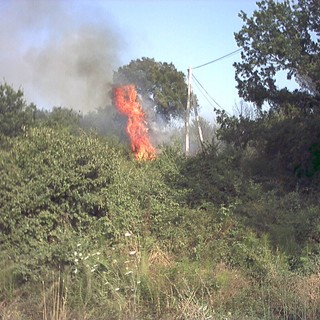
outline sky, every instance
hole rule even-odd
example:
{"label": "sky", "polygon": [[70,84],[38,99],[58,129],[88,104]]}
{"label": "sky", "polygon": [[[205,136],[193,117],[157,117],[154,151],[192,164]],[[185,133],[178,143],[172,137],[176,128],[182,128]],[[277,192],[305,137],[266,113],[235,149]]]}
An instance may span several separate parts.
{"label": "sky", "polygon": [[[238,32],[243,24],[238,15],[241,10],[251,15],[256,8],[256,1],[250,0],[90,0],[0,0],[0,77],[15,88],[22,88],[28,103],[33,102],[40,108],[48,109],[54,106],[62,106],[85,112],[104,106],[108,101],[113,72],[132,61],[144,57],[153,58],[158,62],[172,63],[177,69],[187,75],[187,70],[217,59],[238,49],[234,37],[234,32]],[[194,91],[197,95],[201,109],[201,115],[210,121],[214,119],[213,107],[220,107],[232,114],[235,106],[241,102],[236,90],[235,73],[232,64],[240,59],[240,52],[221,60],[192,71],[195,76],[204,89],[199,88],[199,84],[192,82]],[[204,90],[210,95],[203,94]]]}

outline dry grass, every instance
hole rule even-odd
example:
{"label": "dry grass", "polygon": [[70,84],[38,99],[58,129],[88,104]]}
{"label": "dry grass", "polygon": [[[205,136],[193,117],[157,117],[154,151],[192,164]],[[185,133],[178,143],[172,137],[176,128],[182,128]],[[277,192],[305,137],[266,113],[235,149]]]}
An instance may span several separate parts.
{"label": "dry grass", "polygon": [[42,307],[43,320],[67,320],[66,303],[67,305],[67,288],[64,279],[62,279],[60,271],[58,274],[53,273],[51,281],[48,288],[46,288],[46,284],[44,280],[42,283],[42,302],[41,309]]}
{"label": "dry grass", "polygon": [[159,247],[160,246],[156,246],[149,252],[148,257],[148,261],[149,265],[151,268],[164,267],[168,267],[172,266],[173,262],[173,260],[171,256],[166,252]]}
{"label": "dry grass", "polygon": [[283,319],[320,320],[320,273],[316,274],[309,275],[287,274],[275,274],[263,284],[260,291],[263,295],[261,297],[265,305],[265,308],[277,319]]}
{"label": "dry grass", "polygon": [[[286,320],[292,319],[309,320],[320,320],[320,273],[304,276],[287,272],[282,272],[275,270],[267,276],[264,282],[259,285],[241,271],[222,262],[212,266],[208,265],[195,264],[191,267],[177,262],[174,257],[155,244],[151,249],[145,252],[138,247],[127,247],[126,256],[115,265],[109,265],[115,270],[102,274],[88,272],[87,277],[91,276],[93,294],[86,300],[76,299],[77,306],[73,305],[74,297],[79,293],[72,282],[64,280],[64,276],[59,272],[52,273],[42,283],[38,283],[37,289],[27,294],[17,293],[5,301],[0,302],[0,320],[139,320],[143,319],[158,320],[162,319],[171,320],[216,320],[227,319],[242,320],[245,314],[249,314],[247,319]],[[130,264],[123,264],[126,259]],[[126,269],[129,265],[130,274]],[[133,250],[137,252],[130,255]]]}
{"label": "dry grass", "polygon": [[4,301],[0,303],[0,319],[3,320],[21,320],[25,319],[22,314],[20,308],[21,310],[21,306],[17,300],[13,300],[15,301],[7,302]]}
{"label": "dry grass", "polygon": [[219,263],[214,269],[213,275],[214,277],[217,289],[213,295],[213,305],[220,305],[222,304],[228,306],[232,302],[240,298],[246,290],[249,290],[251,285],[250,281],[238,270],[230,267],[223,263]]}

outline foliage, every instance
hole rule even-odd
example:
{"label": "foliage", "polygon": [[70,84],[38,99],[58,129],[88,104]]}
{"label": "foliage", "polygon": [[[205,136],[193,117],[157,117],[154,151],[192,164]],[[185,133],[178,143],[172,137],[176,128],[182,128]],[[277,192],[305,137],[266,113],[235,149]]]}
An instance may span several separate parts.
{"label": "foliage", "polygon": [[[89,136],[76,137],[64,131],[47,128],[34,128],[28,132],[26,137],[19,138],[14,142],[11,150],[1,153],[1,170],[4,174],[1,183],[1,227],[3,231],[1,237],[1,244],[18,254],[21,264],[31,264],[32,268],[45,262],[57,264],[69,263],[70,257],[66,251],[72,248],[81,236],[87,232],[92,225],[96,225],[98,234],[89,235],[90,242],[102,236],[106,239],[113,239],[117,236],[116,229],[116,221],[112,227],[110,220],[116,213],[112,211],[113,201],[107,197],[107,191],[113,184],[119,172],[120,155],[118,151],[99,142],[96,138]],[[64,241],[69,238],[68,242]]]}
{"label": "foliage", "polygon": [[70,109],[66,108],[58,107],[53,107],[51,111],[37,110],[35,113],[35,119],[38,125],[42,125],[50,127],[60,127],[67,128],[70,130],[75,130],[79,128],[80,121],[81,119],[81,115]]}
{"label": "foliage", "polygon": [[180,183],[190,191],[188,194],[188,204],[192,207],[197,207],[209,202],[219,206],[236,202],[238,197],[242,194],[246,192],[247,188],[250,186],[239,168],[239,156],[240,154],[227,147],[225,150],[221,151],[222,147],[218,143],[214,141],[205,147],[204,151],[191,158],[189,158],[181,169],[182,176]]}
{"label": "foliage", "polygon": [[[245,100],[255,102],[259,108],[266,101],[275,109],[281,108],[285,112],[293,106],[299,111],[310,114],[319,111],[319,93],[320,89],[319,72],[320,61],[319,56],[320,49],[318,40],[320,28],[319,19],[319,4],[317,0],[305,0],[276,2],[271,0],[257,2],[258,9],[250,17],[242,11],[239,15],[244,22],[244,26],[235,36],[238,46],[243,48],[242,61],[234,64],[236,71],[236,77],[239,93]],[[276,82],[276,76],[279,71],[286,71],[288,80],[294,76],[302,89],[291,92],[286,88],[278,89]]]}
{"label": "foliage", "polygon": [[[241,11],[240,16],[244,23],[243,28],[234,36],[237,42],[243,49],[241,62],[235,64],[239,95],[247,101],[252,101],[259,108],[254,118],[244,116],[230,117],[220,111],[218,121],[221,126],[218,134],[221,139],[241,151],[248,173],[252,174],[261,181],[266,177],[279,181],[291,191],[295,188],[317,187],[319,176],[319,139],[320,135],[319,116],[319,70],[319,1],[305,0],[276,2],[271,0],[257,2],[258,9],[252,13],[252,17]],[[277,86],[276,80],[280,72],[285,72],[289,81],[293,76],[300,88],[293,91]],[[270,108],[268,112],[262,110],[262,106],[267,104]]]}
{"label": "foliage", "polygon": [[[1,182],[1,257],[5,267],[0,275],[0,295],[6,306],[1,312],[7,316],[11,312],[18,319],[42,319],[43,314],[76,319],[104,319],[106,312],[110,319],[140,318],[147,319],[176,319],[179,314],[184,319],[215,317],[217,319],[240,319],[247,315],[254,319],[279,319],[278,314],[290,308],[290,314],[301,315],[303,311],[309,319],[315,320],[319,313],[314,300],[306,298],[304,294],[315,294],[319,284],[315,271],[318,264],[317,241],[319,234],[315,225],[319,225],[315,202],[290,193],[286,198],[265,196],[262,188],[242,175],[237,157],[230,148],[220,149],[214,144],[196,157],[185,160],[177,147],[164,146],[156,160],[148,162],[137,162],[122,148],[94,135],[80,134],[75,135],[58,127],[52,128],[43,126],[29,130],[25,136],[11,139],[11,149],[1,151],[1,170],[5,173]],[[287,263],[286,248],[281,247],[283,237],[279,238],[291,216],[288,240],[296,245]],[[298,282],[306,280],[313,288],[302,287],[298,291]],[[29,309],[15,301],[29,301]],[[285,300],[283,292],[291,293]],[[274,247],[282,248],[277,252]]]}
{"label": "foliage", "polygon": [[287,184],[288,189],[293,190],[298,186],[302,188],[309,186],[316,188],[319,178],[319,145],[320,129],[318,116],[313,116],[308,118],[297,116],[292,117],[282,116],[276,113],[262,113],[254,119],[243,117],[231,117],[220,111],[217,121],[221,124],[217,134],[220,139],[237,150],[243,160],[242,165],[243,169],[247,169],[247,173],[253,175],[256,179],[260,181],[265,177],[274,178]]}
{"label": "foliage", "polygon": [[[257,320],[294,319],[317,320],[320,316],[319,289],[320,243],[319,192],[317,187],[319,156],[317,129],[318,117],[258,112],[253,116],[241,112],[239,117],[229,117],[223,112],[218,113],[219,128],[217,136],[193,157],[183,158],[181,143],[159,146],[157,158],[152,161],[136,161],[128,148],[114,139],[79,130],[79,115],[66,109],[57,108],[49,112],[36,112],[36,125],[26,128],[23,135],[6,137],[6,144],[0,150],[0,229],[0,318],[17,320],[64,319],[128,319],[204,319],[232,320],[245,319]],[[310,153],[303,163],[299,156],[305,150]],[[302,176],[313,181],[304,182]]]}
{"label": "foliage", "polygon": [[[169,230],[182,213],[178,207],[183,195],[179,190],[174,191],[165,182],[177,170],[168,163],[166,169],[152,171],[148,163],[136,163],[132,158],[126,160],[121,148],[107,144],[96,136],[82,134],[76,136],[62,129],[40,127],[29,130],[25,136],[12,141],[11,149],[1,153],[1,169],[4,173],[1,182],[1,228],[3,232],[1,236],[0,244],[20,261],[20,265],[23,276],[37,275],[33,269],[46,263],[56,266],[72,265],[72,250],[79,242],[81,238],[86,237],[92,243],[91,247],[101,239],[112,244],[117,242],[118,236],[127,230],[131,232],[163,234],[171,238]],[[161,165],[162,161],[156,160],[152,165]]]}
{"label": "foliage", "polygon": [[35,110],[35,106],[33,104],[27,105],[26,101],[23,98],[23,93],[20,88],[17,92],[10,86],[6,83],[0,85],[0,135],[2,135],[10,137],[19,135],[25,131],[27,127],[31,125],[33,121],[33,114]]}
{"label": "foliage", "polygon": [[163,115],[167,122],[169,119],[183,116],[186,103],[186,98],[187,86],[185,82],[185,77],[183,73],[177,71],[173,64],[157,62],[153,59],[148,58],[144,58],[131,61],[128,65],[119,68],[117,72],[114,75],[114,84],[117,85],[134,84],[143,101],[144,106],[146,106],[157,113]]}

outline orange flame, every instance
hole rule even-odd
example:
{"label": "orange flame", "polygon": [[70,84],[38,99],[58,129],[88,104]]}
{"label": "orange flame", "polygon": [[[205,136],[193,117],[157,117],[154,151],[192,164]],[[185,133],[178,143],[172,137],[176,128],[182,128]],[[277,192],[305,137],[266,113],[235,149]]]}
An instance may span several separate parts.
{"label": "orange flame", "polygon": [[137,93],[135,89],[134,85],[125,85],[127,86],[118,87],[114,89],[114,98],[115,104],[119,112],[127,116],[128,118],[127,126],[126,130],[131,142],[131,147],[134,153],[137,160],[151,160],[155,159],[156,155],[156,150],[152,145],[149,139],[148,134],[148,129],[145,124],[145,115],[139,102],[137,99]]}

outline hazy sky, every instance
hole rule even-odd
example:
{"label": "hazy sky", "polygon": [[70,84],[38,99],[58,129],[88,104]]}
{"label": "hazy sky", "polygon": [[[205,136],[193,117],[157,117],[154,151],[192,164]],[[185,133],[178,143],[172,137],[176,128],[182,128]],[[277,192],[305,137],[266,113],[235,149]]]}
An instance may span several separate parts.
{"label": "hazy sky", "polygon": [[[256,7],[255,0],[100,0],[67,0],[63,1],[53,0],[0,0],[0,77],[16,88],[21,87],[24,91],[28,102],[34,102],[40,108],[47,108],[60,105],[83,111],[90,110],[105,104],[108,98],[108,88],[111,82],[113,71],[133,60],[143,57],[153,58],[157,61],[173,63],[178,70],[187,74],[187,67],[195,67],[225,55],[238,49],[234,39],[234,33],[240,30],[242,22],[238,15],[241,9],[250,15]],[[213,64],[194,70],[194,74],[213,99],[227,111],[232,112],[233,107],[239,100],[235,86],[233,62],[239,60],[239,53]],[[194,90],[199,99],[203,115],[213,120],[213,100],[209,103],[194,84]]]}

